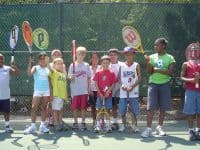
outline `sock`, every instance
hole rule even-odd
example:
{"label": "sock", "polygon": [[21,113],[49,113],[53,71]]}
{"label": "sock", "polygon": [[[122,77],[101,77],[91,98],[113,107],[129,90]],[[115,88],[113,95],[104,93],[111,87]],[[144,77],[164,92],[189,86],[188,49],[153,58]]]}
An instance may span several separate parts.
{"label": "sock", "polygon": [[113,123],[118,123],[118,119],[117,118],[113,118]]}
{"label": "sock", "polygon": [[45,121],[41,121],[41,125],[44,126],[45,125]]}
{"label": "sock", "polygon": [[97,121],[97,125],[99,128],[100,124],[100,121],[98,119]]}
{"label": "sock", "polygon": [[109,120],[105,120],[107,128],[108,127],[110,127],[110,121]]}
{"label": "sock", "polygon": [[5,126],[9,126],[10,124],[10,122],[9,121],[5,121]]}
{"label": "sock", "polygon": [[35,123],[31,123],[32,128],[33,127],[36,127],[36,124]]}
{"label": "sock", "polygon": [[189,128],[189,131],[192,131],[190,130],[194,131],[194,128]]}
{"label": "sock", "polygon": [[199,132],[200,132],[200,128],[196,127],[196,131]]}

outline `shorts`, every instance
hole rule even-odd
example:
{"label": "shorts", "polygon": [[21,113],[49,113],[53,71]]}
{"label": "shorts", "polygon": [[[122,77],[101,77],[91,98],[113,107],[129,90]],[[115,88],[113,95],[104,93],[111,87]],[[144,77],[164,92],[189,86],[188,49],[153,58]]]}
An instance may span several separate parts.
{"label": "shorts", "polygon": [[[112,107],[112,97],[107,97],[109,98],[105,98],[105,106],[107,109],[111,109]],[[102,99],[99,97],[97,97],[96,108],[100,109],[101,107],[102,109]]]}
{"label": "shorts", "polygon": [[139,105],[138,98],[120,98],[119,103],[119,114],[121,115],[125,115],[127,111],[128,106],[128,102],[129,103],[131,110],[132,114],[133,112],[135,116],[138,116],[140,114],[140,110]]}
{"label": "shorts", "polygon": [[185,92],[185,100],[184,105],[183,112],[188,115],[200,114],[200,93],[199,91],[187,90]]}
{"label": "shorts", "polygon": [[89,95],[88,105],[94,107],[96,107],[97,95],[97,91],[91,91],[93,92],[93,96],[91,96]]}
{"label": "shorts", "polygon": [[10,99],[2,99],[4,100],[0,100],[0,112],[9,113],[10,111]]}
{"label": "shorts", "polygon": [[119,99],[121,98],[117,97],[112,97],[112,106],[115,106],[119,104]]}
{"label": "shorts", "polygon": [[85,95],[81,95],[75,96],[72,98],[71,106],[72,110],[81,109],[82,110],[86,110],[87,108],[87,102],[88,96],[86,93]]}
{"label": "shorts", "polygon": [[147,105],[147,110],[156,110],[160,109],[160,111],[169,111],[171,108],[171,90],[169,82],[168,83],[162,84],[155,84],[151,83],[148,88]]}
{"label": "shorts", "polygon": [[50,96],[50,91],[49,90],[47,91],[34,91],[33,96],[35,97],[39,97]]}
{"label": "shorts", "polygon": [[52,103],[52,110],[59,110],[57,111],[62,110],[64,102],[64,100],[60,98],[56,97],[54,97]]}

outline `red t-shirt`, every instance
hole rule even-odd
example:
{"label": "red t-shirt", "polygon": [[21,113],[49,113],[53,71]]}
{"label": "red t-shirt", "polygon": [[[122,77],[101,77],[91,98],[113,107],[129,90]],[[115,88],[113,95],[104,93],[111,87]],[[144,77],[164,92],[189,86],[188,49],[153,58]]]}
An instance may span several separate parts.
{"label": "red t-shirt", "polygon": [[[93,79],[93,80],[97,82],[98,87],[101,93],[104,95],[106,91],[112,84],[116,82],[116,78],[114,72],[113,72],[110,70],[101,70],[103,69],[100,70],[97,72],[96,73]],[[110,98],[112,95],[112,91],[109,95]],[[98,95],[99,97],[99,92]]]}
{"label": "red t-shirt", "polygon": [[[195,77],[195,73],[200,73],[200,64],[197,64],[190,62],[187,63],[186,74],[186,78],[194,78]],[[198,91],[200,91],[200,85],[199,88],[196,88],[194,83],[186,82],[185,85],[186,89]]]}

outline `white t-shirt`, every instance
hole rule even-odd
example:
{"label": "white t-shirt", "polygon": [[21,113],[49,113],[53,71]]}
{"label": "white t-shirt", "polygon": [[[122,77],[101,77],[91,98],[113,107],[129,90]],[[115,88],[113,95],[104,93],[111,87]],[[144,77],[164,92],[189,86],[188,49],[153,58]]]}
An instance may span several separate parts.
{"label": "white t-shirt", "polygon": [[10,85],[9,87],[10,83],[10,73],[11,67],[3,65],[3,67],[0,67],[0,100],[10,99]]}
{"label": "white t-shirt", "polygon": [[[119,69],[120,67],[123,63],[119,61],[117,62],[119,63],[113,64],[111,62],[110,67],[110,69],[114,72],[116,79],[118,79]],[[112,92],[112,97],[119,97],[120,86],[121,86],[119,82],[120,81],[116,82]]]}
{"label": "white t-shirt", "polygon": [[[91,73],[90,68],[88,63],[84,62],[81,64],[75,64],[75,80],[72,80],[70,83],[71,97],[75,96],[88,94],[88,79],[91,78]],[[69,68],[68,73],[69,76],[73,74],[73,65],[71,64]]]}
{"label": "white t-shirt", "polygon": [[95,75],[95,74],[98,70],[99,68],[100,70],[100,66],[98,65],[95,71],[94,69],[93,71],[92,66],[90,66],[91,76],[91,84],[90,85],[91,91],[97,91],[95,84],[95,81],[93,79]]}
{"label": "white t-shirt", "polygon": [[[137,71],[136,68],[138,64],[139,63],[134,62],[131,66],[129,66],[125,63],[124,62],[122,66],[121,67],[121,72],[120,76],[121,80],[121,84],[127,87],[129,87],[133,85],[138,79]],[[139,97],[139,86],[137,85],[130,93],[129,91],[129,95],[130,99],[132,97]],[[120,98],[127,98],[127,91],[122,90],[122,88],[120,88]]]}

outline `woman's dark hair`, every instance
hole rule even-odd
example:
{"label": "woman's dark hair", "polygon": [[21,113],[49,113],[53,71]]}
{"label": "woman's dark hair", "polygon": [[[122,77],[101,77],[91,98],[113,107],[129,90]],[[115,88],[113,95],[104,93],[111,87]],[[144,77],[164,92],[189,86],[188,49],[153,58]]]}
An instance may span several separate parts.
{"label": "woman's dark hair", "polygon": [[98,57],[99,58],[100,58],[99,54],[97,52],[93,52],[90,54],[89,61],[89,65],[92,65],[91,59],[93,55],[97,55]]}
{"label": "woman's dark hair", "polygon": [[166,49],[168,42],[165,38],[159,38],[155,40],[157,41],[155,42],[158,42],[165,46]]}

